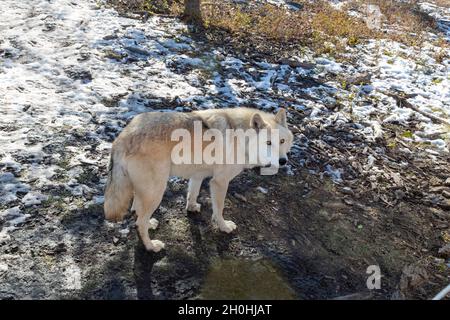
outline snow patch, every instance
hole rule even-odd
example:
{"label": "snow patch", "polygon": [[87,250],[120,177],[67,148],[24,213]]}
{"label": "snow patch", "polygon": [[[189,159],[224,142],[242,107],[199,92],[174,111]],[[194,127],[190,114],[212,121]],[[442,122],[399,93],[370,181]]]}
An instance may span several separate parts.
{"label": "snow patch", "polygon": [[48,198],[49,197],[38,192],[33,191],[28,193],[22,198],[22,202],[26,207],[39,204],[43,201],[47,200]]}

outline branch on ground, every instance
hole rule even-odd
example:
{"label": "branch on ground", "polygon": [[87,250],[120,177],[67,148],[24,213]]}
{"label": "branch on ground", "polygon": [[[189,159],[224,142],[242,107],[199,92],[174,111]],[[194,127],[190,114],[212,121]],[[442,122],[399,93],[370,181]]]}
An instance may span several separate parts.
{"label": "branch on ground", "polygon": [[420,109],[409,102],[408,99],[414,97],[414,95],[408,95],[403,92],[394,93],[392,92],[382,92],[382,93],[395,99],[398,106],[400,107],[404,107],[409,108],[433,121],[433,122],[450,126],[450,122],[444,119],[438,117],[434,115],[421,110]]}

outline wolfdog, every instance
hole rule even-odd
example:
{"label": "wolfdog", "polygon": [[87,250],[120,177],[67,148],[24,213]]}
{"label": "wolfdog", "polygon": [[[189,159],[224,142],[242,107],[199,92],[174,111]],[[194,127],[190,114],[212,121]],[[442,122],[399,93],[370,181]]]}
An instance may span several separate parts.
{"label": "wolfdog", "polygon": [[[286,113],[284,109],[280,109],[276,115],[249,108],[231,108],[195,111],[187,113],[175,112],[151,112],[139,114],[126,126],[113,143],[110,158],[105,196],[104,210],[106,219],[114,221],[122,220],[128,210],[132,198],[134,198],[131,210],[136,212],[137,218],[136,225],[141,239],[147,250],[157,252],[164,248],[164,243],[158,240],[150,240],[148,229],[157,227],[158,222],[150,217],[161,202],[169,177],[174,176],[189,179],[187,195],[186,211],[200,212],[201,207],[197,200],[203,179],[210,177],[210,190],[212,206],[212,221],[216,223],[221,231],[229,233],[236,229],[235,223],[230,220],[224,220],[223,215],[224,202],[229,182],[246,168],[258,167],[265,168],[275,163],[277,168],[287,163],[287,155],[293,143],[293,135],[287,126]],[[224,150],[227,155],[231,152],[244,152],[244,162],[237,162],[233,156],[231,161],[207,163],[205,159],[186,163],[175,162],[173,151],[180,142],[173,139],[174,130],[181,129],[191,134],[186,148],[181,151],[189,159],[196,158],[195,152],[204,152],[212,142],[207,139],[195,137],[195,127],[200,123],[200,133],[203,134],[209,130],[216,130],[220,135],[214,137],[214,142],[225,141],[213,152],[218,154]],[[253,154],[249,151],[253,145],[248,139],[240,139],[232,148],[227,148],[231,140],[216,139],[230,130],[238,131],[253,130],[256,134],[257,139],[267,145],[277,144],[276,153],[272,149],[262,152],[255,162],[248,161]],[[199,150],[195,148],[196,143]]]}

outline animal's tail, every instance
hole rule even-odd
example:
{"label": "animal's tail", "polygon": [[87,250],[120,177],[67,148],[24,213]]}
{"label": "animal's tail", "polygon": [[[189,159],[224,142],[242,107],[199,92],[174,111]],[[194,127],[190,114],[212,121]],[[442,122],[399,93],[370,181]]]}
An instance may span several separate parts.
{"label": "animal's tail", "polygon": [[127,170],[123,152],[114,148],[113,146],[110,159],[108,171],[108,178],[105,192],[104,211],[106,220],[119,221],[126,215],[133,193],[133,189]]}

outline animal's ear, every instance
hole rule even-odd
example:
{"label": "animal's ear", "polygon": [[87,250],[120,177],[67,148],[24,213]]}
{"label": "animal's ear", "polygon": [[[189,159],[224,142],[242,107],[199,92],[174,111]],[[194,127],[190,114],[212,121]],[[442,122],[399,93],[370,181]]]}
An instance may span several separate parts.
{"label": "animal's ear", "polygon": [[259,113],[254,113],[251,119],[250,125],[252,129],[258,130],[264,128],[266,125],[264,121]]}
{"label": "animal's ear", "polygon": [[287,127],[287,118],[285,109],[280,109],[277,113],[275,117],[275,121],[282,126]]}

